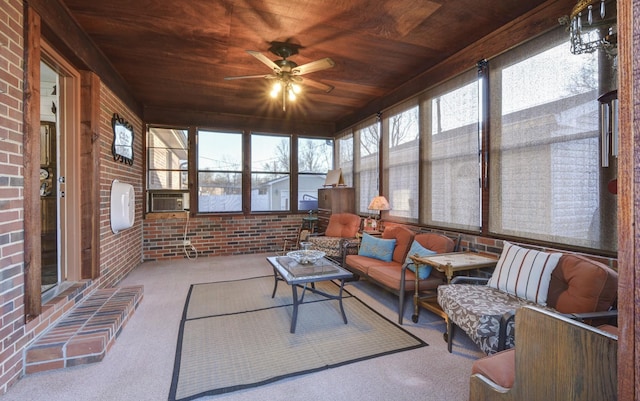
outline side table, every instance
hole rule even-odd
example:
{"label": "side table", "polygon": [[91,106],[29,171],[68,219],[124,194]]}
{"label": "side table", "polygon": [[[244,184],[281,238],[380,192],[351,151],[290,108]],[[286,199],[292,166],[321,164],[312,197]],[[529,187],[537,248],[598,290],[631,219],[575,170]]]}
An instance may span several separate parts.
{"label": "side table", "polygon": [[452,253],[437,254],[431,256],[421,257],[410,255],[409,256],[416,266],[414,300],[414,313],[412,316],[412,321],[417,324],[419,317],[419,308],[422,307],[430,311],[448,321],[448,317],[437,302],[437,293],[430,293],[425,296],[420,296],[419,285],[419,280],[417,272],[421,267],[427,265],[445,274],[448,285],[456,273],[466,271],[489,267],[495,267],[499,259],[493,257],[485,256],[470,252],[454,252]]}
{"label": "side table", "polygon": [[303,217],[302,228],[303,229],[307,228],[308,229],[310,233],[314,233],[318,221],[318,217],[310,216],[306,217]]}

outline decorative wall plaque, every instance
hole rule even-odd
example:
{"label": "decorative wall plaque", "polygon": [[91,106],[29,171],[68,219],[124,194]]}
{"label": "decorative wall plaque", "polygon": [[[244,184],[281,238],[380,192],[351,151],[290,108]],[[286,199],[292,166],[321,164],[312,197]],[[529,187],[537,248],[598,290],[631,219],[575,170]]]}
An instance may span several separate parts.
{"label": "decorative wall plaque", "polygon": [[133,150],[133,146],[134,136],[133,127],[116,113],[113,114],[112,121],[114,136],[112,147],[112,152],[115,160],[119,161],[132,166],[134,157]]}

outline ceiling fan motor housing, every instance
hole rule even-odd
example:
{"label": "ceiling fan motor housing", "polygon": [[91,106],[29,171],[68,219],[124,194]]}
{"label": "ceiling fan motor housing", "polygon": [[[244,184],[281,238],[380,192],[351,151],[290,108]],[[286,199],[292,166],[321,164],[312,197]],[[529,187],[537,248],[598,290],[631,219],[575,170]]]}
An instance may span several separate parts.
{"label": "ceiling fan motor housing", "polygon": [[271,46],[268,50],[272,53],[281,57],[285,59],[293,55],[298,54],[298,50],[303,46],[297,44],[286,42],[282,42],[274,41],[270,42]]}

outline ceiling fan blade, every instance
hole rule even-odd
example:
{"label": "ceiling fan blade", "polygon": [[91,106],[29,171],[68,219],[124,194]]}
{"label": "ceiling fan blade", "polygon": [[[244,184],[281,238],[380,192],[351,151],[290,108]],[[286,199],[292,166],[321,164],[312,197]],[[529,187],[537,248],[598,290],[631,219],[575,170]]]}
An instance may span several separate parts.
{"label": "ceiling fan blade", "polygon": [[268,79],[274,77],[273,75],[269,74],[261,74],[259,75],[252,75],[236,76],[224,77],[225,80],[248,79],[257,78],[263,78]]}
{"label": "ceiling fan blade", "polygon": [[322,90],[327,93],[331,92],[334,88],[333,86],[329,85],[316,81],[306,78],[301,82],[304,85],[310,86],[318,89]]}
{"label": "ceiling fan blade", "polygon": [[325,58],[318,60],[301,65],[296,67],[292,69],[292,75],[301,75],[310,73],[334,67],[336,63],[330,58]]}
{"label": "ceiling fan blade", "polygon": [[273,70],[276,74],[277,73],[281,72],[281,68],[274,62],[266,56],[258,51],[246,50],[246,52],[253,56]]}

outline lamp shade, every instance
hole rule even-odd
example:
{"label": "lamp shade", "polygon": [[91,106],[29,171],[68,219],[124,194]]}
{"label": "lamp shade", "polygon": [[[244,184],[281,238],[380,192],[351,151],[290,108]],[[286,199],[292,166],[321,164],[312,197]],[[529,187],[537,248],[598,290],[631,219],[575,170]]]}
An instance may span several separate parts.
{"label": "lamp shade", "polygon": [[369,210],[390,210],[390,206],[388,201],[387,200],[384,196],[376,196],[371,202],[368,207]]}

